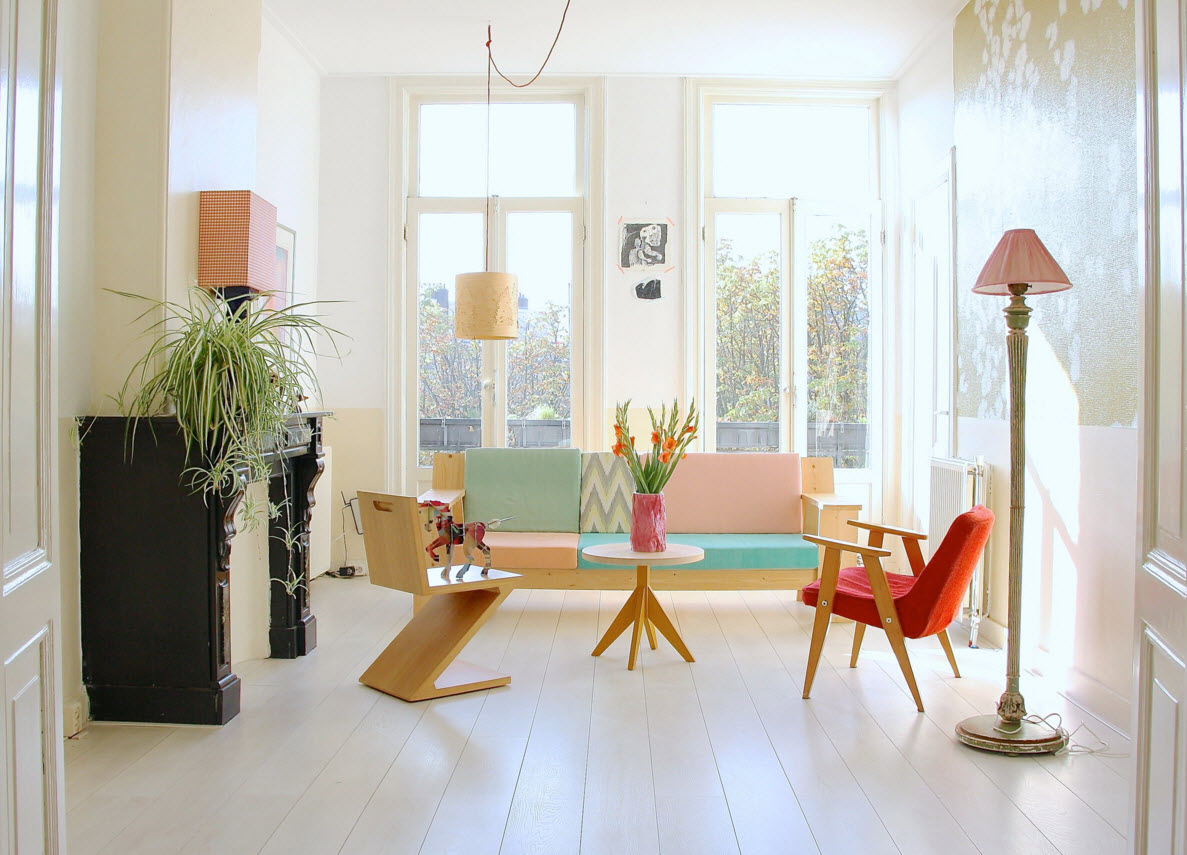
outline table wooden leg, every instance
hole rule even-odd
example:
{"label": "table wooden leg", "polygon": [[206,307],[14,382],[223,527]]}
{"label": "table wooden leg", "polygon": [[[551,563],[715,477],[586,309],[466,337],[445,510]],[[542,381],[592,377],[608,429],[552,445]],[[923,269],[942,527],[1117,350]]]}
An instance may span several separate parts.
{"label": "table wooden leg", "polygon": [[628,664],[628,670],[634,670],[637,659],[640,640],[643,626],[647,623],[647,606],[646,589],[636,589],[635,593],[637,600]]}
{"label": "table wooden leg", "polygon": [[646,596],[648,601],[647,608],[647,613],[657,628],[687,662],[696,661],[650,589],[647,589]]}
{"label": "table wooden leg", "polygon": [[652,650],[657,649],[657,631],[667,639],[686,661],[691,662],[695,660],[650,588],[650,567],[639,565],[637,569],[637,586],[594,649],[592,655],[601,655],[625,630],[628,625],[632,625],[632,635],[628,660],[628,670],[634,670],[642,636],[645,631]]}
{"label": "table wooden leg", "polygon": [[636,589],[628,599],[592,652],[593,657],[601,655],[609,646],[632,622],[638,610],[638,604],[641,597],[640,592]]}

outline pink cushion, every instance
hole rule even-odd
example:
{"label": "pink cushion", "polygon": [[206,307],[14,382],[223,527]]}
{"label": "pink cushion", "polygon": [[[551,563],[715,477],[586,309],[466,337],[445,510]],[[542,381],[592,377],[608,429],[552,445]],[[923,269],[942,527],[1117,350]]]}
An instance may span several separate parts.
{"label": "pink cushion", "polygon": [[671,533],[770,533],[793,534],[802,532],[801,480],[800,457],[794,453],[690,453],[679,465],[664,490],[667,510],[667,530]]}

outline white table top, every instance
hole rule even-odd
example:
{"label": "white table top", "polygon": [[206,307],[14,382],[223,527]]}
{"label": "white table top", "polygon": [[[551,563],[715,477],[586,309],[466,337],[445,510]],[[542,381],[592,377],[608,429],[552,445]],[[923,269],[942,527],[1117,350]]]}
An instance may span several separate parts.
{"label": "white table top", "polygon": [[599,563],[635,566],[645,565],[650,567],[693,563],[704,558],[703,548],[668,541],[666,549],[662,552],[637,552],[632,549],[629,540],[623,542],[590,546],[581,550],[584,556]]}

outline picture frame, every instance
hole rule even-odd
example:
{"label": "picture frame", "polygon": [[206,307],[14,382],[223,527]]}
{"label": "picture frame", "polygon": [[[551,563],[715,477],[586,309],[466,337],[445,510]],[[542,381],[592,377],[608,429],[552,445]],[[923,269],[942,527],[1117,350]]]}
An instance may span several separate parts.
{"label": "picture frame", "polygon": [[273,294],[268,304],[273,308],[282,309],[295,304],[295,251],[296,235],[295,230],[278,223],[276,235],[276,281]]}

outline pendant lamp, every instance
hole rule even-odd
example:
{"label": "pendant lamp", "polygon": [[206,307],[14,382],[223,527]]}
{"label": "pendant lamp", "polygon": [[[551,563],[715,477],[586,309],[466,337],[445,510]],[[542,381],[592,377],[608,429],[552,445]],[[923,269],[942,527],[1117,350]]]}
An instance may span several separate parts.
{"label": "pendant lamp", "polygon": [[[489,227],[484,232],[485,258],[484,271],[458,274],[455,279],[455,337],[459,339],[488,340],[505,340],[518,338],[518,280],[514,274],[490,271]],[[486,94],[486,212],[488,225],[491,217],[490,169],[491,149],[491,88],[492,70],[513,87],[526,89],[540,77],[550,58],[562,31],[571,0],[567,0],[556,36],[540,68],[532,78],[523,84],[515,83],[500,70],[493,59],[491,29],[489,25],[486,45],[488,56]]]}

